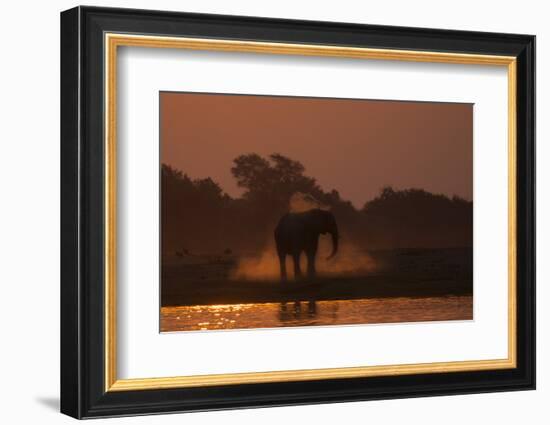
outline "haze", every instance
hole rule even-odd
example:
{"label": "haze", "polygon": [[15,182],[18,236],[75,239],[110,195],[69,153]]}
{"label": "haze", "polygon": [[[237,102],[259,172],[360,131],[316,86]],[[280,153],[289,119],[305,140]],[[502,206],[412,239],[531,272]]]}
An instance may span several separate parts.
{"label": "haze", "polygon": [[162,92],[160,96],[161,161],[184,172],[192,178],[212,177],[231,197],[239,197],[242,193],[230,171],[233,159],[241,154],[256,153],[265,157],[272,153],[279,153],[301,162],[306,168],[306,175],[315,177],[324,191],[338,190],[342,198],[349,200],[358,208],[377,195],[382,187],[390,185],[395,189],[420,188],[430,192],[472,199],[473,171],[473,108],[470,104],[385,101],[264,96],[203,94]]}

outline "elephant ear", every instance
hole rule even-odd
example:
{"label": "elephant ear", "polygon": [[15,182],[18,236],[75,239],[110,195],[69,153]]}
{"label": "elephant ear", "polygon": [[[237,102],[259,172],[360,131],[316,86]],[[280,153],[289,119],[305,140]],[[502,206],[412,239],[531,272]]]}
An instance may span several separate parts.
{"label": "elephant ear", "polygon": [[311,215],[311,219],[310,223],[314,231],[320,234],[323,234],[327,232],[327,221],[331,215],[333,214],[329,211],[317,208],[310,211]]}

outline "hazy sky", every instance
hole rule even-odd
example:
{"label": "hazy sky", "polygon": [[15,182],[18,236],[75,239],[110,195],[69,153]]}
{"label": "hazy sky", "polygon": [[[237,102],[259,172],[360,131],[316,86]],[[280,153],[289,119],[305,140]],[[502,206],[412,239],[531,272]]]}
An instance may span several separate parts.
{"label": "hazy sky", "polygon": [[315,177],[325,192],[336,188],[344,199],[350,200],[357,208],[376,196],[382,186],[390,185],[397,189],[414,188],[472,199],[473,171],[473,107],[469,104],[327,99],[292,97],[174,93],[160,94],[161,106],[161,161],[181,170],[192,178],[212,177],[230,196],[237,197],[242,193],[230,171],[233,159],[241,154],[254,153],[266,156],[272,153],[279,153],[302,162],[306,169],[305,175]]}

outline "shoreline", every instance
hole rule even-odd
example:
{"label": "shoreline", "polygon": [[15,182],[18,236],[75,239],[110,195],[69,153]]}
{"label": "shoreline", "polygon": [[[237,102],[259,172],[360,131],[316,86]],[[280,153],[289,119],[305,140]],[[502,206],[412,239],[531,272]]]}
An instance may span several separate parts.
{"label": "shoreline", "polygon": [[178,285],[163,283],[161,302],[161,307],[176,306],[226,304],[271,303],[279,303],[295,301],[316,301],[345,300],[371,298],[418,298],[469,295],[473,295],[473,284],[471,279],[443,280],[411,280],[411,277],[383,276],[362,276],[350,278],[329,278],[325,277],[310,281],[305,280],[301,282],[289,281],[285,283],[270,281],[230,281],[208,282],[208,287],[197,289],[184,284]]}

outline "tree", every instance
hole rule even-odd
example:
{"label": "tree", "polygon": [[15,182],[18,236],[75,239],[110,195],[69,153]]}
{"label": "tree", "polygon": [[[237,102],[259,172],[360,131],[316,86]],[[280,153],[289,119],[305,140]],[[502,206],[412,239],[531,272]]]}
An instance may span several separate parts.
{"label": "tree", "polygon": [[314,196],[323,195],[322,191],[318,186],[315,179],[304,175],[305,169],[303,164],[280,154],[274,153],[265,159],[256,154],[241,155],[234,160],[234,165],[231,169],[232,173],[237,180],[237,184],[246,190],[243,197],[252,201],[267,202],[272,209],[274,206],[287,207],[290,196],[296,192],[308,193]]}
{"label": "tree", "polygon": [[414,188],[403,190],[395,190],[391,187],[383,187],[377,197],[367,202],[362,210],[364,239],[372,246],[395,248],[404,247],[439,247],[468,246],[472,244],[473,219],[473,203],[456,196],[450,198],[441,194],[434,194],[421,189]]}
{"label": "tree", "polygon": [[247,190],[245,193],[245,197],[251,193],[264,192],[270,189],[269,187],[273,180],[273,171],[268,161],[256,154],[252,153],[252,154],[241,155],[233,160],[235,165],[231,168],[232,175],[236,178],[238,186]]}
{"label": "tree", "polygon": [[161,186],[162,242],[164,251],[175,251],[183,248],[192,250],[201,249],[210,249],[213,241],[217,241],[225,225],[223,209],[230,199],[223,191],[219,185],[210,178],[198,179],[192,179],[182,172],[163,163],[161,170]]}
{"label": "tree", "polygon": [[290,197],[297,192],[311,196],[331,209],[337,220],[343,240],[351,240],[356,246],[366,249],[422,248],[462,246],[471,246],[473,225],[472,202],[456,196],[451,198],[440,194],[433,194],[421,189],[396,190],[391,187],[383,187],[378,196],[366,203],[362,209],[358,210],[335,190],[325,192],[313,177],[307,176],[304,164],[277,153],[265,157],[253,153],[235,157],[231,171],[239,186],[245,190],[242,197],[230,198],[212,178],[194,179],[167,165],[162,165],[161,180],[161,191],[162,237],[163,251],[172,252],[184,248],[194,252],[222,252],[229,247],[235,252],[256,252],[264,248],[266,241],[272,240],[273,230],[281,215],[288,212]]}

